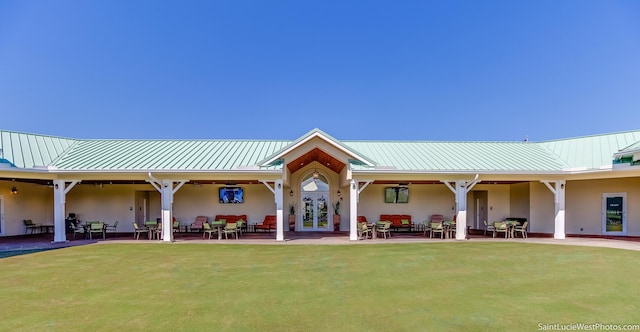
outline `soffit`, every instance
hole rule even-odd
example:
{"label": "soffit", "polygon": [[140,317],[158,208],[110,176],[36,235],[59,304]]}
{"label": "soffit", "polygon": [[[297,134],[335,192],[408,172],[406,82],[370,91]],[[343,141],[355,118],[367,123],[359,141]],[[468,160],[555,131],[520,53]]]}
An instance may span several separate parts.
{"label": "soffit", "polygon": [[335,158],[330,155],[319,148],[314,148],[303,155],[288,163],[286,168],[292,173],[294,173],[305,166],[315,161],[337,173],[339,173],[345,168],[346,164]]}

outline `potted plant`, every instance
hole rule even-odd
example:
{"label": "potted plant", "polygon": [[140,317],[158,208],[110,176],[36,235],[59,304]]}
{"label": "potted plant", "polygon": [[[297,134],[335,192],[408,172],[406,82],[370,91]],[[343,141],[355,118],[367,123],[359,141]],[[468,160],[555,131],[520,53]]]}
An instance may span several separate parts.
{"label": "potted plant", "polygon": [[335,201],[337,202],[333,204],[333,208],[334,212],[333,219],[334,231],[339,231],[340,229],[340,216],[339,212],[340,208],[340,201]]}
{"label": "potted plant", "polygon": [[288,221],[289,221],[290,230],[293,231],[295,230],[295,225],[296,219],[295,215],[296,209],[296,205],[292,203],[289,206],[289,217]]}

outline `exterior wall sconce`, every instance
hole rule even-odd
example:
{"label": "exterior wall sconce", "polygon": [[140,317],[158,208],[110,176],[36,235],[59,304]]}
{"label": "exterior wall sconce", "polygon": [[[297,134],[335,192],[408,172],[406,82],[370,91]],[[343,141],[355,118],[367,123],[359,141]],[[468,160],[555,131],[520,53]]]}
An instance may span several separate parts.
{"label": "exterior wall sconce", "polygon": [[292,190],[290,190],[289,195],[291,197],[293,197],[294,194]]}
{"label": "exterior wall sconce", "polygon": [[319,178],[319,174],[316,169],[315,171],[314,169],[313,175],[312,175],[314,179],[318,179]]}
{"label": "exterior wall sconce", "polygon": [[58,184],[55,184],[54,187],[56,189],[60,188],[59,187]]}
{"label": "exterior wall sconce", "polygon": [[564,189],[565,185],[563,184],[561,184],[560,188],[563,189]]}
{"label": "exterior wall sconce", "polygon": [[14,186],[13,188],[12,186],[11,192],[13,195],[17,195],[19,193],[17,188]]}

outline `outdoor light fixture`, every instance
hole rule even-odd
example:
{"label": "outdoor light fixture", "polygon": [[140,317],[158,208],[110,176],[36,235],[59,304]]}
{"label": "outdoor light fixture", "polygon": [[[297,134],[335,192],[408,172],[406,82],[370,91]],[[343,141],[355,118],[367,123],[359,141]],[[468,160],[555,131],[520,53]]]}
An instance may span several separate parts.
{"label": "outdoor light fixture", "polygon": [[314,170],[313,175],[313,179],[318,179],[319,177],[319,172],[318,174],[317,170]]}
{"label": "outdoor light fixture", "polygon": [[13,195],[17,195],[18,193],[18,189],[14,186],[13,188],[12,186],[11,192]]}
{"label": "outdoor light fixture", "polygon": [[337,192],[337,196],[341,197],[339,196],[341,196],[341,192],[339,189]]}
{"label": "outdoor light fixture", "polygon": [[294,194],[292,190],[290,190],[289,196],[293,197]]}

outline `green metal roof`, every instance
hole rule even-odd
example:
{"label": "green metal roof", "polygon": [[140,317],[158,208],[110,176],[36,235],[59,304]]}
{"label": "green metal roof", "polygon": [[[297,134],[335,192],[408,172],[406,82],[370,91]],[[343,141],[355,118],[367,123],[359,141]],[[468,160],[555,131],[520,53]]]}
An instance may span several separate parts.
{"label": "green metal roof", "polygon": [[258,162],[290,142],[284,141],[223,140],[87,140],[81,141],[64,155],[55,165],[60,170],[70,170],[85,171],[89,170],[118,171],[130,170],[135,171],[152,170],[185,171],[235,170],[241,167],[247,167],[256,166]]}
{"label": "green metal roof", "polygon": [[614,156],[627,156],[640,152],[640,141],[638,141],[626,147],[621,149],[616,153],[615,152]]}
{"label": "green metal roof", "polygon": [[[633,131],[541,142],[443,142],[421,141],[340,141],[326,134],[318,129],[314,129],[297,140],[289,141],[255,140],[81,140],[4,131],[0,131],[0,146],[5,164],[21,168],[48,167],[52,170],[97,172],[104,171],[234,171],[252,169],[282,169],[282,164],[274,163],[260,168],[261,163],[285,151],[315,133],[321,133],[324,138],[351,152],[356,158],[350,160],[350,167],[355,170],[368,170],[396,172],[552,172],[574,171],[611,168],[614,154],[623,149],[629,151],[640,148],[640,131]],[[375,166],[367,165],[361,161],[366,161]]]}
{"label": "green metal roof", "polygon": [[611,167],[614,154],[620,150],[640,140],[640,131],[629,131],[625,132],[588,136],[537,143],[546,148],[560,160],[566,164],[568,169],[572,170],[593,169],[599,169]]}
{"label": "green metal roof", "polygon": [[2,149],[2,153],[0,153],[0,159],[4,159],[14,166],[20,168],[24,168],[45,167],[50,165],[66,151],[75,144],[78,140],[56,137],[21,133],[9,131],[0,131],[0,149]]}
{"label": "green metal roof", "polygon": [[[551,154],[544,148],[534,143],[512,142],[413,142],[352,141],[345,144],[375,160],[380,165],[385,168],[390,166],[399,171],[427,171],[441,172],[452,171],[457,172],[468,171],[473,172],[478,171],[497,172],[501,171],[514,172],[531,172],[560,171],[565,165]],[[355,169],[369,169],[364,166],[351,165]]]}

